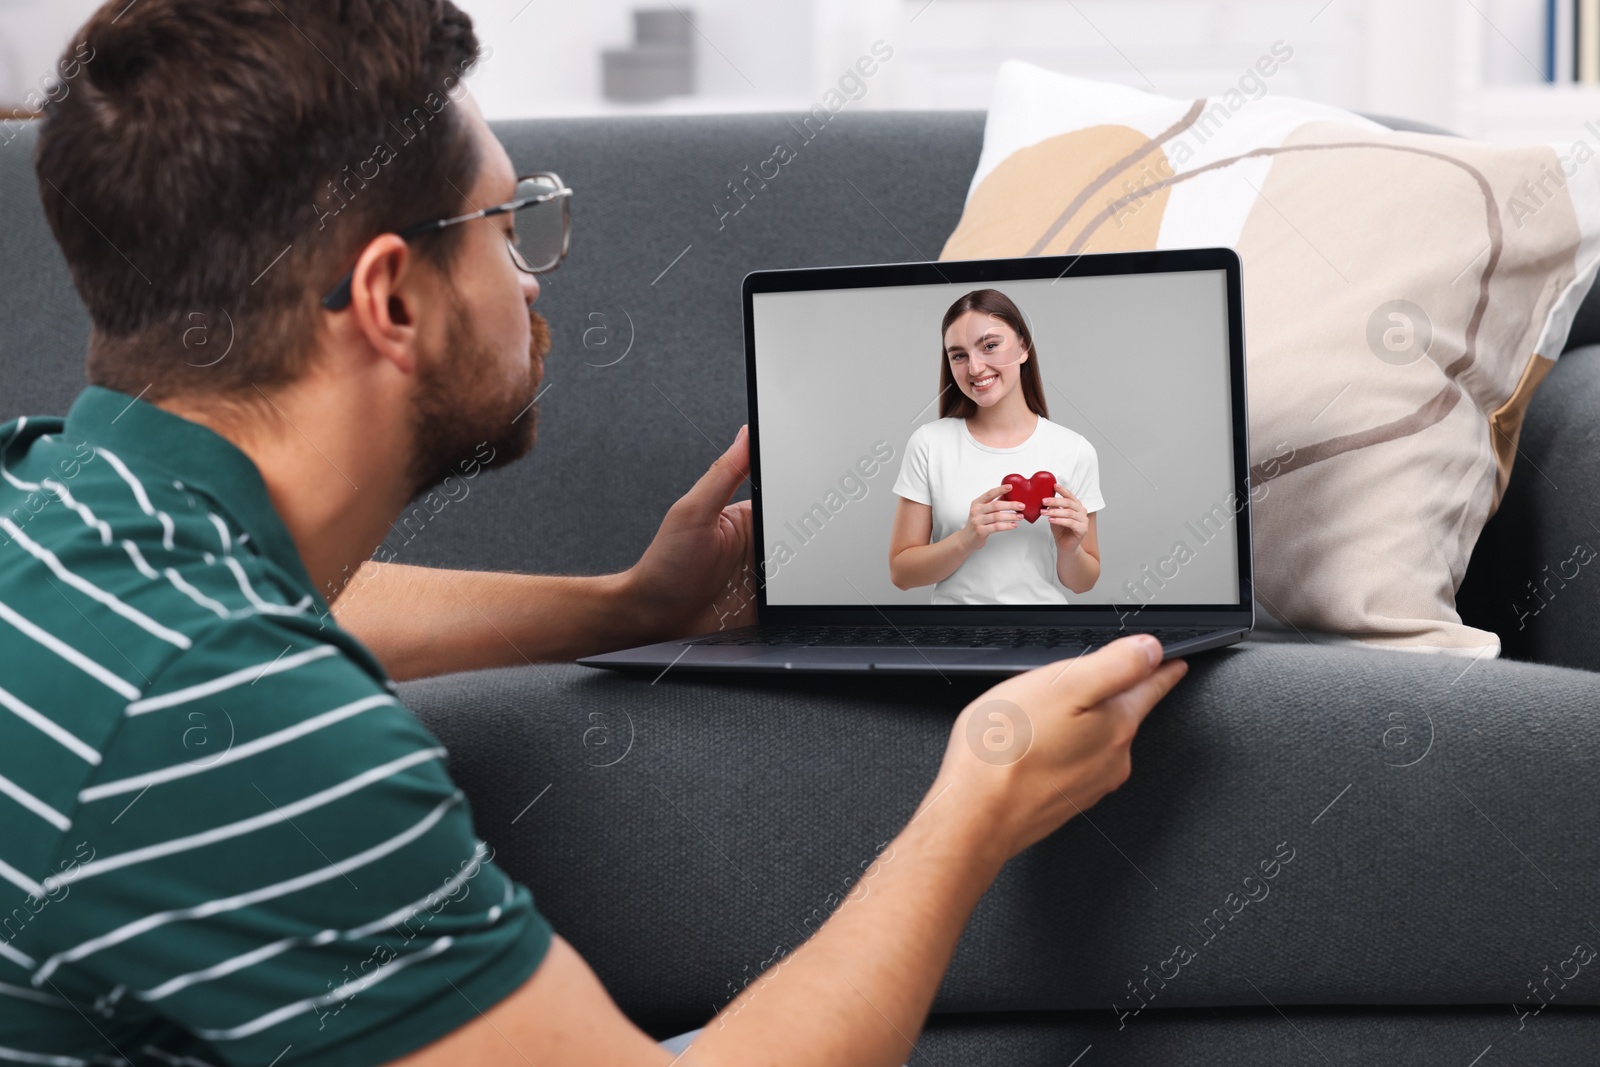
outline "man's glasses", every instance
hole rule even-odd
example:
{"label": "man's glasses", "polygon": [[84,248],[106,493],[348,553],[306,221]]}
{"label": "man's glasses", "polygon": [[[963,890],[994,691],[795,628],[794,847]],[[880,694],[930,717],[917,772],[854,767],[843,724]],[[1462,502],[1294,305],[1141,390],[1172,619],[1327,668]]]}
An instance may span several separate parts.
{"label": "man's glasses", "polygon": [[[398,231],[397,236],[408,240],[466,221],[524,210],[523,222],[515,236],[507,235],[507,246],[515,266],[524,273],[537,274],[554,270],[567,254],[570,236],[570,218],[569,201],[573,191],[553,172],[537,172],[518,178],[514,200],[459,216],[426,222]],[[352,301],[353,267],[321,300],[323,306],[332,311],[344,310]]]}

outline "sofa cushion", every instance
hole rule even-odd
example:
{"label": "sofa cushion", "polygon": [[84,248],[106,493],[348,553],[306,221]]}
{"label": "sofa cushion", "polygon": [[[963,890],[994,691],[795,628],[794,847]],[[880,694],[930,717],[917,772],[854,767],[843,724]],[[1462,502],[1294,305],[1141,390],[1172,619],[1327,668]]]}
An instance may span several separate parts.
{"label": "sofa cushion", "polygon": [[[961,197],[981,145],[982,112],[844,112],[798,132],[784,115],[525,120],[493,124],[518,170],[554,169],[573,187],[571,252],[559,270],[544,277],[538,308],[550,321],[553,339],[540,406],[540,442],[528,460],[478,477],[442,509],[414,511],[398,520],[385,543],[400,563],[591,574],[626,567],[639,557],[668,507],[732,440],[746,413],[740,287],[744,274],[756,269],[931,258],[960,215]],[[88,320],[40,209],[31,160],[34,132],[29,128],[0,150],[0,229],[13,253],[0,267],[0,422],[21,414],[63,413],[83,384]],[[573,524],[555,502],[592,490],[594,471],[636,470],[625,501],[598,524]],[[750,178],[781,140],[796,150],[775,179]],[[749,201],[732,212],[736,181]]]}
{"label": "sofa cushion", "polygon": [[1166,1011],[1118,1031],[1108,1013],[1049,1013],[934,1017],[909,1062],[917,1067],[965,1067],[976,1062],[1010,1067],[1071,1067],[1076,1056],[1095,1067],[1282,1067],[1286,1064],[1404,1064],[1408,1067],[1472,1067],[1472,1057],[1495,1047],[1512,1052],[1518,1065],[1569,1065],[1591,1058],[1600,1011],[1592,1009],[1551,1008],[1522,1027],[1503,1007],[1425,1009],[1374,1007],[1276,1010],[1270,1006],[1248,1009]]}
{"label": "sofa cushion", "polygon": [[1227,244],[1244,260],[1257,593],[1265,623],[1344,634],[1374,645],[1475,654],[1499,650],[1496,634],[1462,625],[1453,602],[1473,545],[1505,489],[1526,404],[1561,350],[1573,315],[1600,267],[1600,183],[1562,156],[1551,146],[1508,147],[1428,134],[1398,133],[1337,107],[1267,93],[1264,80],[1293,51],[1280,40],[1263,59],[1253,97],[1234,90],[1210,99],[1174,99],[1008,61],[1001,66],[981,157],[961,222],[940,255],[947,260]]}
{"label": "sofa cushion", "polygon": [[1497,1045],[1514,1050],[1518,1067],[1565,1067],[1590,1060],[1600,1009],[1551,1006],[1536,1017],[1520,1021],[1499,1007],[1435,1008],[1372,1006],[1341,1008],[1279,1008],[1264,1004],[1254,1008],[1154,1010],[1133,1025],[1120,1027],[1108,1011],[981,1013],[931,1016],[906,1062],[914,1067],[969,1067],[977,1063],[1010,1067],[1072,1067],[1079,1060],[1100,1067],[1282,1067],[1286,1064],[1404,1064],[1410,1067],[1472,1067],[1469,1057]]}
{"label": "sofa cushion", "polygon": [[1576,312],[1566,345],[1567,350],[1600,344],[1600,286],[1592,286]]}
{"label": "sofa cushion", "polygon": [[[1252,643],[1192,659],[1190,676],[1149,716],[1135,744],[1131,782],[1094,809],[1010,862],[972,915],[937,999],[937,1011],[1136,1009],[1132,989],[1159,971],[1152,1007],[1339,1004],[1492,1004],[1510,1020],[1509,1003],[1533,1003],[1527,984],[1600,935],[1587,925],[1593,850],[1589,822],[1572,814],[1592,809],[1592,752],[1600,742],[1600,675],[1515,662]],[[670,672],[656,684],[567,665],[543,665],[410,682],[401,694],[451,751],[450,771],[471,798],[477,829],[630,1015],[697,1025],[826,918],[880,845],[899,830],[934,777],[954,715],[981,684],[930,679],[715,679]],[[1600,1004],[1600,984],[1572,982],[1561,1003]],[[1171,962],[1181,943],[1197,958]]]}
{"label": "sofa cushion", "polygon": [[88,315],[78,296],[63,257],[44,217],[32,162],[37,125],[29,122],[0,148],[0,232],[5,234],[6,255],[0,258],[0,388],[0,424],[24,415],[64,415],[86,382],[84,369],[89,331]]}

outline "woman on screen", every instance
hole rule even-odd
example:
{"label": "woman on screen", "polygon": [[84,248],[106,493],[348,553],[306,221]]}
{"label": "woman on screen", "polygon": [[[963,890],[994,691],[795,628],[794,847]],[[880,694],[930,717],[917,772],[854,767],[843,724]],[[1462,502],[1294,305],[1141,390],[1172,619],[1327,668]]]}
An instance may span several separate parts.
{"label": "woman on screen", "polygon": [[[890,578],[899,589],[934,586],[931,604],[1014,604],[1069,603],[1069,594],[1090,591],[1101,574],[1095,514],[1103,508],[1096,451],[1082,435],[1049,420],[1035,347],[1028,325],[1013,300],[995,289],[980,289],[963,295],[945,313],[941,327],[939,416],[912,432],[893,491],[899,499],[891,537]],[[1008,474],[1031,480],[1037,472],[1052,475],[1029,486],[1003,484]],[[1030,492],[1042,500],[1037,510],[1025,506]],[[1032,511],[1037,521],[1025,521],[1025,511]]]}

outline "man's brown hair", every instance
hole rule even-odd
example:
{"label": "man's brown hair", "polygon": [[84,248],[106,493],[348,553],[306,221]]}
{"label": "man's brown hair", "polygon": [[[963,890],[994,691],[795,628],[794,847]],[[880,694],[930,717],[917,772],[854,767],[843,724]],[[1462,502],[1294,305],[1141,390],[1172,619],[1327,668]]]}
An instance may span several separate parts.
{"label": "man's brown hair", "polygon": [[939,414],[941,418],[950,417],[969,418],[977,412],[977,404],[956,385],[944,344],[945,335],[956,320],[970,311],[981,312],[1008,325],[1016,334],[1029,359],[1021,365],[1019,376],[1023,395],[1029,410],[1043,418],[1048,418],[1048,410],[1044,395],[1037,354],[1029,326],[1017,305],[1006,294],[994,289],[981,289],[966,293],[952,304],[943,317],[940,332],[940,377]]}
{"label": "man's brown hair", "polygon": [[[45,212],[93,323],[87,371],[92,382],[152,400],[190,393],[244,394],[292,380],[305,370],[322,293],[333,286],[373,236],[461,211],[480,161],[456,99],[480,49],[469,17],[448,0],[139,0],[110,0],[79,30],[65,52],[80,62],[75,76],[45,109],[34,161]],[[418,240],[417,252],[443,267],[460,239],[456,227]]]}

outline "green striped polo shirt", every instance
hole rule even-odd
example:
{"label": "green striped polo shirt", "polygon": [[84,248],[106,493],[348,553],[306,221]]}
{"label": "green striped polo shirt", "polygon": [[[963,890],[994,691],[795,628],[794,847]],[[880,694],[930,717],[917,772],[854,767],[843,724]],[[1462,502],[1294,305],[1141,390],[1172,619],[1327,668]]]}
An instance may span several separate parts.
{"label": "green striped polo shirt", "polygon": [[446,767],[446,751],[401,703],[378,661],[331,617],[250,459],[214,432],[117,392],[91,386],[62,418],[24,418],[0,427],[0,1064],[383,1064],[472,1021],[534,973],[553,935],[527,892],[498,869]]}

